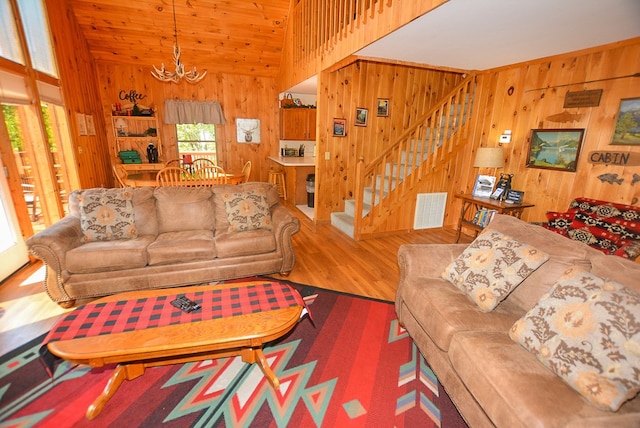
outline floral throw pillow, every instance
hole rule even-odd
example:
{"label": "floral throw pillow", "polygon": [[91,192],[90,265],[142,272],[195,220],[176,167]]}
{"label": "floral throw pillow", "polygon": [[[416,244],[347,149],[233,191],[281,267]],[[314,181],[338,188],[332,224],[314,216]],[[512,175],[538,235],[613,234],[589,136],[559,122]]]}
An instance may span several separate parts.
{"label": "floral throw pillow", "polygon": [[558,282],[539,301],[527,314],[513,325],[509,334],[512,339],[534,354],[539,360],[591,403],[602,409],[616,411],[627,400],[635,396],[640,390],[640,294],[616,282],[605,280],[585,271],[573,270],[565,272]]}
{"label": "floral throw pillow", "polygon": [[490,312],[503,300],[525,279],[548,259],[548,255],[527,244],[522,243],[497,231],[480,234],[443,272],[442,277],[450,282],[468,295],[470,299],[476,303],[483,312]]}
{"label": "floral throw pillow", "polygon": [[253,190],[239,193],[225,193],[221,195],[224,202],[228,220],[230,224],[229,229],[231,232],[261,229],[272,230],[272,225],[271,216],[265,192],[258,192]]}
{"label": "floral throw pillow", "polygon": [[78,196],[81,219],[81,229],[83,233],[83,242],[105,241],[136,238],[138,234],[135,224],[134,212],[132,202],[132,188],[123,188],[121,189],[104,189],[98,192],[83,192]]}

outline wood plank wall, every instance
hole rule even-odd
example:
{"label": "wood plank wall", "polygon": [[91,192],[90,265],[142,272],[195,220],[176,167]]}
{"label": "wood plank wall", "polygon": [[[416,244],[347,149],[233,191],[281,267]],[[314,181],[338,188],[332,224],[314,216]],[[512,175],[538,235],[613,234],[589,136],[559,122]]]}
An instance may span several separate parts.
{"label": "wood plank wall", "polygon": [[[462,74],[400,65],[392,65],[367,61],[358,61],[333,73],[322,73],[319,84],[316,174],[317,189],[315,218],[319,221],[329,221],[331,212],[344,210],[344,199],[352,199],[355,186],[356,165],[360,157],[364,157],[365,163],[373,159],[411,123],[423,114],[462,80]],[[346,137],[333,137],[333,118],[347,119]],[[377,98],[389,99],[389,117],[376,117]],[[355,108],[368,108],[367,126],[355,126]],[[330,160],[324,160],[328,151]]]}
{"label": "wood plank wall", "polygon": [[[248,160],[252,161],[252,181],[267,181],[269,164],[267,160],[268,156],[277,154],[279,137],[278,100],[275,78],[228,74],[210,72],[203,80],[196,84],[182,82],[177,84],[161,82],[151,76],[149,67],[140,67],[127,65],[97,64],[97,74],[101,92],[102,112],[105,121],[111,121],[111,105],[119,101],[120,90],[126,93],[134,91],[138,94],[147,96],[139,103],[154,108],[159,124],[158,131],[162,142],[164,160],[178,157],[178,151],[174,125],[162,124],[165,99],[220,101],[227,125],[216,125],[216,137],[218,148],[218,161],[228,172],[241,171],[243,164]],[[236,118],[261,119],[261,144],[247,144],[237,143],[235,122]],[[107,135],[111,159],[115,160],[115,142],[113,132],[108,128]]]}
{"label": "wood plank wall", "polygon": [[[95,63],[89,52],[88,46],[75,17],[66,0],[52,0],[46,0],[46,4],[53,40],[64,100],[74,152],[68,154],[73,155],[77,170],[79,185],[83,188],[111,186],[113,178],[108,158],[105,122],[101,113],[102,109],[101,97],[96,78],[96,68]],[[93,116],[97,135],[79,136],[76,113],[89,114]]]}
{"label": "wood plank wall", "polygon": [[[632,184],[633,174],[640,174],[640,167],[588,163],[588,154],[593,151],[615,151],[640,154],[640,146],[610,145],[621,98],[640,98],[640,77],[616,79],[614,77],[631,75],[640,71],[640,38],[599,48],[501,68],[484,73],[482,95],[476,109],[477,128],[470,142],[470,155],[479,146],[498,146],[499,136],[507,129],[512,130],[512,142],[504,146],[506,166],[497,172],[513,173],[513,188],[525,191],[525,199],[536,204],[535,208],[526,210],[523,219],[530,221],[544,221],[546,211],[565,211],[572,199],[580,196],[640,206],[640,183]],[[585,134],[576,172],[566,172],[526,167],[531,129],[584,128]],[[563,109],[566,92],[603,89],[600,106]],[[555,122],[548,117],[565,112],[580,115],[578,120],[566,122]],[[620,184],[606,183],[597,178],[600,174],[615,174],[624,181]],[[462,190],[471,192],[476,172],[470,176]],[[457,210],[448,215],[446,223],[450,225],[457,221]],[[582,83],[602,79],[606,80],[589,83]]]}

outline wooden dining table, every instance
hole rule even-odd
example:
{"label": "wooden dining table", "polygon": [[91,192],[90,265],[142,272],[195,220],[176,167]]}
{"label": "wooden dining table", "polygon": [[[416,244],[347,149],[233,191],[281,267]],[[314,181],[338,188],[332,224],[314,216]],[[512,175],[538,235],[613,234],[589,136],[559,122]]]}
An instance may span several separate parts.
{"label": "wooden dining table", "polygon": [[[152,186],[157,186],[156,175],[157,177],[157,172],[144,172],[140,173],[130,174],[125,178],[123,180],[127,186],[135,187]],[[243,182],[245,176],[241,173],[226,173],[227,184],[239,184]],[[188,181],[188,186],[198,186],[198,180],[194,179]]]}

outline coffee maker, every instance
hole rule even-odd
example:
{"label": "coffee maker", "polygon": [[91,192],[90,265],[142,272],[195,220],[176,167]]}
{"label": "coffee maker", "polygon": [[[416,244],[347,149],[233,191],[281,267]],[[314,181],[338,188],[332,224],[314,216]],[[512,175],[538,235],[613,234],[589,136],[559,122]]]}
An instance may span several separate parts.
{"label": "coffee maker", "polygon": [[158,163],[158,149],[153,145],[155,144],[150,143],[147,148],[147,156],[149,163]]}

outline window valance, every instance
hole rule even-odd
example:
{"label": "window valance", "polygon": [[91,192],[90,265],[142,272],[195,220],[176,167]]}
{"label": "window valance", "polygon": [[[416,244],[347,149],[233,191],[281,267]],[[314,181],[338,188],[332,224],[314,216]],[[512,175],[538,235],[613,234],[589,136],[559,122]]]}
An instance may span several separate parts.
{"label": "window valance", "polygon": [[226,122],[219,102],[215,101],[170,100],[166,100],[164,108],[164,123],[169,124],[192,124],[199,123],[225,125]]}

